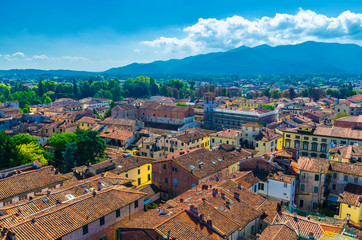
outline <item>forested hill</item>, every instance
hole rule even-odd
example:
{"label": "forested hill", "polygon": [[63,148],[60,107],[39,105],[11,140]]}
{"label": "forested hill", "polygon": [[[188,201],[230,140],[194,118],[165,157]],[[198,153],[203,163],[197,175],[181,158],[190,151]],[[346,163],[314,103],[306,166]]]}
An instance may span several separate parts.
{"label": "forested hill", "polygon": [[174,59],[166,61],[157,61],[145,64],[135,63],[122,67],[110,69],[104,73],[121,74],[153,74],[162,73],[171,74],[180,73],[203,74],[333,74],[354,73],[358,74],[362,72],[362,47],[352,44],[325,43],[315,42],[305,42],[297,45],[285,45],[273,47],[266,45],[262,45],[252,48],[242,47],[225,52],[212,53],[194,56],[181,59]]}

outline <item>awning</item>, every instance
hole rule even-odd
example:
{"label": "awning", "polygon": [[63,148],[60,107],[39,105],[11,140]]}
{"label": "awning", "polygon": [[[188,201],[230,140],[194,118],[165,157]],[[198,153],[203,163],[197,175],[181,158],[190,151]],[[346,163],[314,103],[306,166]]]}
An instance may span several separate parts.
{"label": "awning", "polygon": [[334,196],[329,196],[328,201],[334,202],[338,202],[338,197]]}

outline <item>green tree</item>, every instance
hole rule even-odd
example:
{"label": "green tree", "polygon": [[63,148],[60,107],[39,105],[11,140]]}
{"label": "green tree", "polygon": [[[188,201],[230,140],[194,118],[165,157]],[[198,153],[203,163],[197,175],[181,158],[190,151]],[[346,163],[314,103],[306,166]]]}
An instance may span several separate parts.
{"label": "green tree", "polygon": [[80,95],[79,90],[76,80],[74,78],[73,83],[73,94],[75,99],[79,99],[79,93]]}
{"label": "green tree", "polygon": [[22,165],[31,163],[37,160],[38,160],[44,165],[46,165],[48,163],[47,158],[49,158],[49,154],[39,145],[37,143],[31,142],[30,143],[24,144],[22,144],[18,146],[20,155],[21,155],[21,163]]}
{"label": "green tree", "polygon": [[345,113],[339,113],[333,118],[333,122],[334,121],[340,118],[350,116],[349,114]]}
{"label": "green tree", "polygon": [[271,105],[263,105],[260,107],[272,110],[275,110],[275,107]]}
{"label": "green tree", "polygon": [[271,93],[271,98],[276,99],[282,98],[281,97],[281,93],[277,90],[273,90]]}
{"label": "green tree", "polygon": [[99,133],[95,131],[86,131],[78,129],[76,133],[77,137],[76,141],[78,152],[78,159],[77,166],[84,165],[88,164],[89,162],[93,164],[99,161],[99,158],[103,157],[106,147],[104,139],[103,139],[96,135]]}
{"label": "green tree", "polygon": [[15,135],[10,139],[12,140],[14,144],[18,145],[25,144],[33,143],[37,144],[37,138],[29,135],[27,134],[19,133],[21,134],[17,134]]}
{"label": "green tree", "polygon": [[75,142],[68,142],[66,145],[65,151],[63,153],[63,164],[62,164],[64,167],[63,173],[66,173],[71,172],[72,168],[77,167],[78,157],[77,143]]}
{"label": "green tree", "polygon": [[47,96],[44,100],[43,104],[44,102],[44,104],[48,104],[52,103],[52,99],[51,98]]}
{"label": "green tree", "polygon": [[39,97],[43,96],[44,92],[44,88],[42,80],[40,80],[38,84],[38,88],[37,93],[38,91],[38,96],[41,96]]}
{"label": "green tree", "polygon": [[292,101],[296,96],[296,95],[295,91],[293,87],[290,87],[289,90],[289,97]]}
{"label": "green tree", "polygon": [[12,167],[17,166],[21,164],[20,160],[19,151],[12,139],[10,138],[8,134],[5,133],[5,131],[0,131],[0,169],[6,169]]}
{"label": "green tree", "polygon": [[62,133],[53,136],[49,138],[49,145],[54,148],[53,162],[54,166],[62,170],[63,156],[62,152],[65,151],[66,145],[67,143],[71,142],[75,142],[77,139],[77,134],[73,133]]}
{"label": "green tree", "polygon": [[182,102],[178,102],[174,105],[179,106],[187,107],[188,105],[186,103]]}
{"label": "green tree", "polygon": [[267,88],[262,91],[262,95],[268,97],[269,99],[271,95],[270,88]]}

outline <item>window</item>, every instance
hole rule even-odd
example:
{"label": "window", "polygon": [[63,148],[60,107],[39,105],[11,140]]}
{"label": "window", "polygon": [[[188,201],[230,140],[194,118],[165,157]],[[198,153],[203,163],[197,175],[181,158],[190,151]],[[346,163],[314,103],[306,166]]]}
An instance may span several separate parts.
{"label": "window", "polygon": [[303,150],[308,150],[308,144],[309,146],[308,142],[303,142]]}
{"label": "window", "polygon": [[346,217],[350,219],[351,217],[351,215],[347,213],[346,215],[348,216]]}
{"label": "window", "polygon": [[150,169],[150,165],[148,165],[148,172]]}
{"label": "window", "polygon": [[196,187],[196,184],[193,183],[192,186],[192,188]]}
{"label": "window", "polygon": [[302,209],[304,205],[304,200],[300,200],[300,201],[299,205]]}
{"label": "window", "polygon": [[319,181],[319,175],[317,174],[315,174],[315,178],[314,179],[315,181]]}
{"label": "window", "polygon": [[177,168],[175,167],[174,166],[172,170],[174,171],[172,172],[177,172]]}
{"label": "window", "polygon": [[287,188],[287,183],[284,183],[284,188]]}
{"label": "window", "polygon": [[348,181],[348,175],[344,175],[344,181]]}
{"label": "window", "polygon": [[134,207],[137,208],[138,208],[139,204],[137,199],[134,203]]}
{"label": "window", "polygon": [[305,184],[301,184],[301,191],[305,191]]}
{"label": "window", "polygon": [[333,173],[333,179],[337,179],[337,173]]}
{"label": "window", "polygon": [[138,178],[138,185],[141,185],[141,178]]}
{"label": "window", "polygon": [[354,183],[357,184],[358,184],[358,177],[355,177],[354,179]]}
{"label": "window", "polygon": [[215,139],[212,139],[212,143],[215,143]]}
{"label": "window", "polygon": [[312,138],[313,141],[317,141],[317,138]]}
{"label": "window", "polygon": [[177,186],[177,178],[173,178],[173,186]]}
{"label": "window", "polygon": [[84,225],[86,226],[83,226],[83,235],[87,234],[88,232],[88,225]]}
{"label": "window", "polygon": [[166,164],[163,164],[163,169],[166,169]]}
{"label": "window", "polygon": [[327,146],[326,144],[322,144],[321,147],[321,152],[326,152]]}
{"label": "window", "polygon": [[151,179],[151,175],[149,173],[148,175],[148,181],[152,180]]}
{"label": "window", "polygon": [[289,138],[290,138],[290,134],[287,134],[286,137]]}
{"label": "window", "polygon": [[300,136],[295,136],[296,139],[300,139]]}
{"label": "window", "polygon": [[336,184],[332,184],[332,190],[336,190]]}
{"label": "window", "polygon": [[258,190],[260,190],[264,191],[264,183],[259,183],[258,186]]}
{"label": "window", "polygon": [[120,217],[120,209],[117,209],[116,212],[116,218]]}
{"label": "window", "polygon": [[285,141],[285,147],[290,147],[290,141]]}
{"label": "window", "polygon": [[314,193],[318,193],[318,187],[314,187]]}
{"label": "window", "polygon": [[100,218],[100,226],[104,225],[105,224],[105,220],[104,216]]}
{"label": "window", "polygon": [[256,147],[258,147],[258,143],[256,143]]}
{"label": "window", "polygon": [[128,174],[125,174],[125,177],[128,178]]}
{"label": "window", "polygon": [[295,148],[299,148],[300,144],[300,142],[299,141],[295,141]]}
{"label": "window", "polygon": [[315,143],[312,143],[312,151],[317,151],[317,145],[319,144]]}
{"label": "window", "polygon": [[315,202],[313,202],[313,209],[317,209],[318,208],[318,204]]}
{"label": "window", "polygon": [[168,182],[168,178],[166,176],[165,181],[166,185]]}
{"label": "window", "polygon": [[304,171],[302,174],[302,179],[305,179],[306,177],[306,173]]}
{"label": "window", "polygon": [[327,142],[327,139],[323,138],[320,140],[323,142]]}
{"label": "window", "polygon": [[140,169],[138,169],[138,174],[140,174]]}

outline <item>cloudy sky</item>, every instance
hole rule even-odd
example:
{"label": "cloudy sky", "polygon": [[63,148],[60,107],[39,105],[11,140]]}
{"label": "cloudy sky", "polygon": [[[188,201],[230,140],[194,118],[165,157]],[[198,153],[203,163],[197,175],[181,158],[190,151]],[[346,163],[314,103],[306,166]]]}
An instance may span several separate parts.
{"label": "cloudy sky", "polygon": [[253,0],[224,0],[220,1],[208,0],[105,0],[101,1],[87,0],[0,0],[0,69],[26,68],[47,69],[66,69],[96,71],[101,71],[135,62],[146,62],[176,58],[216,51],[224,51],[244,45],[251,47],[262,44],[274,45],[295,44],[310,40],[328,42],[354,43],[362,46],[362,7],[361,0]]}

